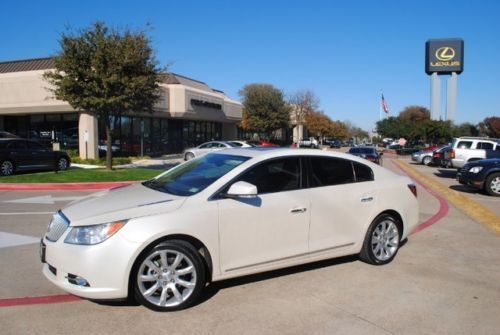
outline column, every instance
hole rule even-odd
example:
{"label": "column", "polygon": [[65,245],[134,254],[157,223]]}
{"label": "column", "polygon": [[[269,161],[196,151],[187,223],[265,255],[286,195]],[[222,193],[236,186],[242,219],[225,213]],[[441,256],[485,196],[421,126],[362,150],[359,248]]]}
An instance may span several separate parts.
{"label": "column", "polygon": [[440,118],[440,87],[441,85],[440,80],[438,74],[434,72],[431,76],[431,94],[430,109],[431,119],[434,120],[439,120]]}
{"label": "column", "polygon": [[98,130],[97,119],[92,113],[84,112],[79,112],[79,152],[80,158],[85,159],[94,159],[98,158]]}
{"label": "column", "polygon": [[457,89],[457,81],[458,75],[454,72],[453,72],[448,80],[447,85],[447,93],[446,114],[446,118],[444,119],[454,122],[456,117],[456,111]]}

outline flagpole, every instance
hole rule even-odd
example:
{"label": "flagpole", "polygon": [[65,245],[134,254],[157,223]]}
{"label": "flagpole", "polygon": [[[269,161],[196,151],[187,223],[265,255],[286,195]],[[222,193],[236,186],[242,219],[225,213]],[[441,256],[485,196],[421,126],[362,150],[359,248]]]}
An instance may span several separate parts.
{"label": "flagpole", "polygon": [[[383,120],[382,119],[382,109],[381,102],[379,102],[379,121]],[[382,90],[382,88],[380,91],[381,97],[383,93]]]}

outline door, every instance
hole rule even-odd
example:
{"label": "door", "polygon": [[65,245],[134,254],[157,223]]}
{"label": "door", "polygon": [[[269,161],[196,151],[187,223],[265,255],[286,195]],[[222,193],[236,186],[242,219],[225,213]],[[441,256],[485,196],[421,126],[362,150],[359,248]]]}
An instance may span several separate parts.
{"label": "door", "polygon": [[31,165],[36,168],[54,168],[56,161],[55,163],[54,155],[53,151],[49,149],[41,144],[37,142],[31,141],[27,141],[27,145],[28,149],[30,155]]}
{"label": "door", "polygon": [[[309,203],[307,191],[301,188],[301,166],[299,157],[287,157],[258,163],[231,183],[238,181],[245,181],[257,186],[258,196],[250,199],[224,199],[218,200],[219,212],[220,255],[221,270],[225,273],[267,265],[275,261],[285,260],[290,257],[308,253]],[[222,192],[227,192],[228,187]]]}
{"label": "door", "polygon": [[369,167],[363,164],[345,159],[318,157],[310,157],[309,174],[311,209],[311,222],[309,248],[311,252],[352,245],[364,237],[366,225],[373,214],[374,206],[378,195],[373,178],[373,172]]}
{"label": "door", "polygon": [[30,166],[32,162],[31,158],[30,153],[27,148],[26,140],[12,140],[7,146],[8,155],[13,161],[17,169],[24,169]]}

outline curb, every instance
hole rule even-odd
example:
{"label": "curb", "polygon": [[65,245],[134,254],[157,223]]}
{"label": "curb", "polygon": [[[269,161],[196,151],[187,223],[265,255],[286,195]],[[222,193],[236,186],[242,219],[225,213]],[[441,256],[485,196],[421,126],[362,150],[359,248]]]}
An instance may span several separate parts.
{"label": "curb", "polygon": [[500,217],[486,207],[475,201],[447,187],[440,183],[435,181],[416,170],[406,163],[398,160],[392,162],[413,177],[421,181],[434,191],[439,193],[449,202],[465,214],[485,227],[499,235],[500,235]]}
{"label": "curb", "polygon": [[142,181],[124,181],[122,182],[103,182],[81,183],[0,183],[0,190],[15,190],[19,191],[30,190],[34,191],[37,190],[98,190],[114,188],[128,185],[141,182]]}

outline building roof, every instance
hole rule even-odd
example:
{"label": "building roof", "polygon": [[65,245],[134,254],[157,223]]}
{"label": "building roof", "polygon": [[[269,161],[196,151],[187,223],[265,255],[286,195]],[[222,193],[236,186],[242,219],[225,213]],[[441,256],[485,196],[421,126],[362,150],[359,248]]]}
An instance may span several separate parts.
{"label": "building roof", "polygon": [[7,73],[28,71],[45,70],[50,69],[54,67],[53,58],[51,57],[47,57],[45,58],[40,58],[21,60],[10,61],[0,62],[0,73]]}
{"label": "building roof", "polygon": [[[0,62],[0,74],[5,73],[21,72],[26,71],[46,70],[54,68],[54,61],[53,57],[46,57],[44,58],[40,58],[20,60],[8,61]],[[167,73],[162,77],[162,81],[166,84],[179,84],[205,91],[209,92],[224,93],[221,91],[210,88],[206,83],[174,73]]]}

